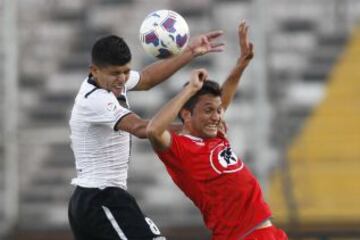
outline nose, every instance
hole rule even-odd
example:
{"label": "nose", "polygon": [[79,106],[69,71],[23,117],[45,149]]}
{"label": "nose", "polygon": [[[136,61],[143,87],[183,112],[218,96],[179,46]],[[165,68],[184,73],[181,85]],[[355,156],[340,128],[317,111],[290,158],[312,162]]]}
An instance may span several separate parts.
{"label": "nose", "polygon": [[122,83],[126,81],[126,75],[124,74],[119,74],[116,78],[117,81]]}
{"label": "nose", "polygon": [[220,113],[216,112],[214,112],[211,116],[211,118],[212,120],[217,122],[220,121],[221,115]]}

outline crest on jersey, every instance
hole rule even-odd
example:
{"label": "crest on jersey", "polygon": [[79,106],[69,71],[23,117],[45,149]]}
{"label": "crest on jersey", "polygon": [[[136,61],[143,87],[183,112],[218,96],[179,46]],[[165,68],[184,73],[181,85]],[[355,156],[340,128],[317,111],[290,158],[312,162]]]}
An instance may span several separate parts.
{"label": "crest on jersey", "polygon": [[225,146],[224,144],[219,144],[211,151],[210,158],[210,163],[212,167],[216,172],[220,174],[223,173],[231,173],[236,172],[241,170],[244,166],[243,162],[239,159],[229,146]]}
{"label": "crest on jersey", "polygon": [[113,112],[115,112],[117,108],[116,104],[112,102],[110,102],[106,105],[108,106],[106,107],[108,111]]}

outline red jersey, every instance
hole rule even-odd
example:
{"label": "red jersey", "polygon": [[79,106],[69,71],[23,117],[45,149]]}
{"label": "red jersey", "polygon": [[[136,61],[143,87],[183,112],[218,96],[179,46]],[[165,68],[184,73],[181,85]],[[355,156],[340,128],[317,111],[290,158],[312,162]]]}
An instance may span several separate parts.
{"label": "red jersey", "polygon": [[271,216],[270,209],[263,199],[261,189],[258,182],[249,170],[239,158],[234,154],[227,139],[221,134],[214,138],[203,139],[187,135],[180,135],[172,132],[172,142],[170,148],[164,151],[157,152],[158,156],[162,160],[174,182],[194,203],[201,211],[206,226],[212,231],[213,239],[220,240],[238,240],[246,235],[259,224]]}

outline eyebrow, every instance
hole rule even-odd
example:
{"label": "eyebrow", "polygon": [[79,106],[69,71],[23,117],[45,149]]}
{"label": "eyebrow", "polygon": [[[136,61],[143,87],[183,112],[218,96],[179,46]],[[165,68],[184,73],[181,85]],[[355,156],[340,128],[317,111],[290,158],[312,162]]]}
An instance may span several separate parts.
{"label": "eyebrow", "polygon": [[121,71],[123,70],[112,70],[109,72],[114,73],[129,73],[130,71],[130,69],[125,70]]}
{"label": "eyebrow", "polygon": [[218,105],[220,106],[215,106],[211,103],[205,103],[203,106],[203,107],[207,107],[218,108],[222,106],[222,104]]}

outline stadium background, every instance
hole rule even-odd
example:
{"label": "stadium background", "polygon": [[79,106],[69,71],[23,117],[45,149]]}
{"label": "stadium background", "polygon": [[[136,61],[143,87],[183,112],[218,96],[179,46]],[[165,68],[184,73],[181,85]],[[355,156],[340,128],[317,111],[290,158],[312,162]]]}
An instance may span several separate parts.
{"label": "stadium background", "polygon": [[[261,181],[266,197],[273,210],[275,223],[287,230],[291,239],[360,239],[360,82],[358,66],[360,62],[360,34],[358,26],[360,11],[360,1],[354,0],[165,0],[4,0],[0,2],[0,111],[0,239],[9,240],[35,239],[39,240],[72,239],[67,222],[67,202],[73,188],[69,183],[74,174],[74,160],[69,145],[68,117],[75,93],[87,73],[90,46],[98,36],[113,33],[124,36],[133,51],[133,68],[138,69],[154,60],[143,53],[138,38],[138,30],[142,20],[151,10],[172,9],[183,15],[189,24],[192,35],[211,30],[224,29],[225,53],[204,56],[180,71],[167,82],[147,93],[130,93],[130,102],[134,111],[148,118],[168,99],[173,96],[187,79],[190,69],[197,67],[208,67],[212,79],[223,81],[238,55],[236,29],[241,19],[246,19],[250,26],[250,38],[255,43],[256,56],[243,78],[236,99],[225,117],[231,129],[230,137],[236,152],[249,164]],[[199,213],[170,180],[161,164],[152,153],[147,141],[134,139],[128,190],[136,197],[144,212],[150,216],[170,239],[209,239],[209,232],[203,227]]]}

